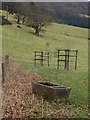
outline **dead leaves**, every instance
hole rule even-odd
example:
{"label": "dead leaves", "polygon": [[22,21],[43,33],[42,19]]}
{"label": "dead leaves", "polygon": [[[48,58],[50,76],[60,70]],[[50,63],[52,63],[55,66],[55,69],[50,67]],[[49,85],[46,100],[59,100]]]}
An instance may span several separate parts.
{"label": "dead leaves", "polygon": [[[3,85],[3,93],[4,91],[3,98],[3,105],[4,113],[4,117],[8,117],[6,118],[11,117],[13,118],[18,117],[24,117],[28,116],[26,114],[26,109],[27,111],[25,100],[28,104],[30,102],[24,99],[27,98],[24,96],[29,96],[30,99],[29,100],[33,98],[31,98],[32,96],[32,86],[31,84],[33,80],[40,80],[42,79],[43,81],[43,78],[35,73],[36,74],[34,74],[29,71],[24,70],[23,68],[16,65],[12,63],[11,63],[9,67],[9,70],[7,74],[7,78],[4,84]],[[36,114],[36,111],[33,112]]]}
{"label": "dead leaves", "polygon": [[[68,102],[68,104],[57,102],[49,102],[43,99],[43,98],[36,95],[32,94],[32,81],[45,81],[49,79],[44,78],[37,74],[23,69],[23,68],[12,63],[10,63],[9,70],[7,76],[7,78],[4,84],[3,85],[3,108],[4,112],[3,117],[8,118],[27,118],[25,117],[34,118],[39,118],[43,117],[48,118],[61,118],[59,117],[66,118],[70,118],[79,116],[79,118],[81,114],[80,112],[84,110],[86,113],[87,108],[84,104],[80,104],[80,106],[75,106],[71,104],[71,106]],[[90,116],[89,112],[87,115],[88,116]]]}

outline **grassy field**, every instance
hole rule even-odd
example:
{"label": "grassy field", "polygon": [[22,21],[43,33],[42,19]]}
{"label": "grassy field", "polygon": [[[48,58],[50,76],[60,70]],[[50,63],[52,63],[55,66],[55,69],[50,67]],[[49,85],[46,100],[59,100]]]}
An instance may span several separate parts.
{"label": "grassy field", "polygon": [[[6,25],[2,26],[2,41],[3,55],[4,55],[8,54],[14,62],[15,62],[25,67],[25,68],[42,75],[43,77],[47,77],[51,80],[49,81],[60,84],[71,87],[72,88],[69,101],[73,104],[78,104],[82,103],[86,105],[88,104],[88,38],[88,30],[86,29],[70,26],[62,24],[58,24],[54,23],[46,26],[44,28],[46,31],[42,34],[44,34],[44,37],[39,37],[32,34],[34,31],[32,28],[21,25],[22,28],[21,29],[17,28],[16,22],[15,24],[14,21],[12,25]],[[54,52],[58,49],[78,49],[79,53],[78,54],[78,67],[76,71],[72,68],[70,71],[66,71],[62,69],[61,70],[57,70],[56,68],[57,63],[57,59],[58,58],[54,57]],[[43,68],[39,66],[34,68],[34,51],[37,50],[48,51],[52,52],[53,56],[50,60],[50,67],[47,67],[46,62]],[[47,43],[49,43],[49,47],[46,46]]]}

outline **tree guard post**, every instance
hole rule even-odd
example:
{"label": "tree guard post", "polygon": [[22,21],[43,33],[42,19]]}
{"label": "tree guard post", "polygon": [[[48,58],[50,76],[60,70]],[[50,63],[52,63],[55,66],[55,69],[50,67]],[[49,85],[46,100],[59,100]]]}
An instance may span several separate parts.
{"label": "tree guard post", "polygon": [[66,54],[67,59],[66,60],[67,68],[65,69],[69,70],[69,56],[70,50],[68,48],[67,52],[67,56]]}
{"label": "tree guard post", "polygon": [[58,56],[57,65],[57,69],[59,69],[59,53],[60,51],[58,49]]}
{"label": "tree guard post", "polygon": [[47,55],[48,59],[47,57],[48,61],[48,67],[49,65],[49,58],[50,60],[49,55],[49,51],[48,53],[48,57]]}
{"label": "tree guard post", "polygon": [[43,66],[43,50],[41,53],[41,66]]}
{"label": "tree guard post", "polygon": [[35,53],[34,60],[34,64],[36,67],[36,50]]}
{"label": "tree guard post", "polygon": [[65,69],[67,69],[67,50],[65,50]]}
{"label": "tree guard post", "polygon": [[78,54],[78,50],[76,50],[76,54],[75,65],[75,71],[77,68],[77,60]]}

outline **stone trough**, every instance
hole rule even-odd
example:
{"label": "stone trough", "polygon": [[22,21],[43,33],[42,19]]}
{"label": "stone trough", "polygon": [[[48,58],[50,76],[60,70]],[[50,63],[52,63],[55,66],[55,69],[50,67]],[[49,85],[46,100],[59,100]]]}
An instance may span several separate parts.
{"label": "stone trough", "polygon": [[46,82],[32,82],[32,91],[34,94],[38,94],[36,95],[42,96],[47,99],[58,99],[65,98],[69,98],[69,96],[71,89],[70,87],[60,86],[52,83]]}

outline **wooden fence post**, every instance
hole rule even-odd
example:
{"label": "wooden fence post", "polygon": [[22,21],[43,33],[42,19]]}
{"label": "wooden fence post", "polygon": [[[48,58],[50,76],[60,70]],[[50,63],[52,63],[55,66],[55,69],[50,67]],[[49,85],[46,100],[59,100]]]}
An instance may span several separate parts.
{"label": "wooden fence post", "polygon": [[5,74],[4,67],[4,63],[1,64],[2,70],[2,82],[3,84],[5,80],[5,76],[4,72]]}
{"label": "wooden fence post", "polygon": [[9,56],[7,55],[6,54],[4,62],[1,64],[2,70],[2,82],[6,81],[4,80],[7,79],[7,74],[9,70]]}

